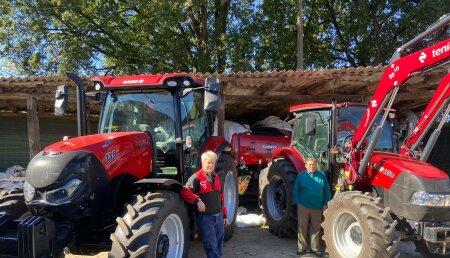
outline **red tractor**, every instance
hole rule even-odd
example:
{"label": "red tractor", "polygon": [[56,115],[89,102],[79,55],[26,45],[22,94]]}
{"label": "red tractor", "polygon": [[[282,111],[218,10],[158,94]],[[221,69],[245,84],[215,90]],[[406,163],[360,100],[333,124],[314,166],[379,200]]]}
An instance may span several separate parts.
{"label": "red tractor", "polygon": [[[24,186],[24,197],[29,213],[12,218],[8,212],[0,214],[0,254],[22,258],[58,257],[66,246],[73,253],[93,253],[110,250],[109,257],[187,257],[189,239],[194,225],[191,208],[183,202],[179,195],[182,185],[200,166],[200,155],[207,150],[213,150],[218,156],[216,170],[220,177],[229,219],[225,229],[225,238],[229,239],[233,233],[238,202],[237,179],[234,150],[223,137],[214,136],[215,115],[220,106],[220,85],[218,79],[201,79],[185,74],[172,74],[117,77],[95,77],[90,80],[97,91],[94,97],[103,103],[99,126],[99,134],[86,135],[85,88],[80,78],[73,74],[68,75],[77,85],[79,137],[64,140],[50,145],[32,159],[28,166]],[[55,113],[62,114],[66,110],[68,93],[66,86],[60,86],[56,94]]]}
{"label": "red tractor", "polygon": [[[297,231],[297,216],[292,197],[292,190],[297,174],[305,170],[304,161],[307,157],[315,157],[318,162],[319,169],[327,174],[334,196],[324,214],[323,228],[325,245],[332,258],[372,257],[398,257],[397,245],[401,238],[414,240],[417,247],[432,257],[450,254],[450,182],[447,174],[429,164],[404,154],[400,154],[398,136],[393,132],[394,114],[391,108],[399,89],[406,80],[427,70],[447,63],[450,58],[450,38],[432,46],[411,54],[401,57],[401,53],[433,33],[446,27],[450,22],[450,16],[446,15],[426,31],[397,50],[384,74],[372,99],[368,105],[343,103],[338,105],[334,100],[331,104],[315,103],[295,106],[290,109],[294,116],[294,130],[290,147],[276,149],[267,174],[268,185],[262,190],[262,203],[269,228],[275,234],[281,236],[295,236]],[[444,88],[448,88],[448,75],[444,80]]]}

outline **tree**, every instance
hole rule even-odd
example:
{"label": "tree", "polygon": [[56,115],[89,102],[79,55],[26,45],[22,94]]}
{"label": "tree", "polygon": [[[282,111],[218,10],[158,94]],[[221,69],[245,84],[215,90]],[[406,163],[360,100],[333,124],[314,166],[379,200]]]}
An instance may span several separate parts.
{"label": "tree", "polygon": [[[127,1],[122,0],[108,1],[18,0],[16,1],[2,1],[0,22],[3,26],[0,32],[0,54],[16,64],[20,73],[27,75],[45,75],[61,73],[68,71],[80,71],[88,74],[97,73],[135,73],[179,71],[200,71],[205,72],[223,70],[225,66],[225,45],[219,45],[224,41],[230,0],[217,0],[212,4],[205,0],[175,1],[149,1],[145,2],[133,0]],[[219,48],[209,46],[210,35],[217,37],[213,40]],[[217,62],[211,63],[212,56],[217,58]]]}
{"label": "tree", "polygon": [[[53,75],[73,71],[88,75],[97,74],[117,74],[156,73],[181,71],[188,72],[204,72],[284,70],[296,69],[297,61],[297,0],[173,0],[169,1],[107,0],[84,1],[80,0],[1,0],[0,5],[0,56],[21,75]],[[442,15],[450,11],[448,0],[369,0],[303,0],[304,69],[365,66],[387,64],[395,49],[423,30]]]}

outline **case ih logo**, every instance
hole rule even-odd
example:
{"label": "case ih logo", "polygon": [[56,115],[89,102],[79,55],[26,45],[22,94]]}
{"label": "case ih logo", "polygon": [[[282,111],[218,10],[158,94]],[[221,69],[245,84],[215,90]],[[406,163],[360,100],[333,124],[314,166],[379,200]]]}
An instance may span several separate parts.
{"label": "case ih logo", "polygon": [[270,145],[263,145],[262,148],[267,149],[276,149],[277,147],[278,146]]}
{"label": "case ih logo", "polygon": [[137,80],[137,79],[135,80],[125,80],[124,79],[123,84],[134,84],[143,83],[144,81],[144,79]]}
{"label": "case ih logo", "polygon": [[207,182],[205,181],[201,181],[200,184],[203,189],[207,189]]}

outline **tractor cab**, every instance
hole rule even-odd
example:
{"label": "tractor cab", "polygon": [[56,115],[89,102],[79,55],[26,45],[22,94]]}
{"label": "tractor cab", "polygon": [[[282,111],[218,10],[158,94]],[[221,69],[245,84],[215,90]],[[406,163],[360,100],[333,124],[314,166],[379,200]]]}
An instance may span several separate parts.
{"label": "tractor cab", "polygon": [[[213,103],[219,99],[210,96],[219,94],[217,88],[211,89],[211,81],[207,80],[207,87],[204,86],[205,82],[201,79],[176,74],[176,76],[162,78],[158,75],[133,77],[132,81],[127,77],[95,77],[91,79],[97,90],[105,89],[100,98],[104,100],[99,127],[99,133],[126,132],[146,132],[151,139],[153,154],[152,170],[156,172],[154,176],[158,177],[180,179],[178,175],[198,170],[200,147],[213,132],[213,117],[207,111],[214,111],[217,105]],[[217,82],[214,87],[218,87]]]}
{"label": "tractor cab", "polygon": [[[344,167],[345,162],[345,158],[340,152],[333,155],[331,150],[334,146],[342,150],[345,146],[350,141],[362,119],[367,107],[359,104],[336,104],[336,114],[335,116],[332,108],[332,104],[314,103],[310,104],[300,105],[290,108],[296,118],[294,124],[293,141],[292,146],[304,157],[314,157],[318,162],[318,169],[330,175],[335,173],[339,169]],[[393,131],[393,121],[383,124],[383,130],[375,148],[377,151],[390,152],[398,152],[398,142],[396,136]],[[372,134],[370,134],[367,141],[371,141]],[[329,182],[335,182],[333,179]]]}

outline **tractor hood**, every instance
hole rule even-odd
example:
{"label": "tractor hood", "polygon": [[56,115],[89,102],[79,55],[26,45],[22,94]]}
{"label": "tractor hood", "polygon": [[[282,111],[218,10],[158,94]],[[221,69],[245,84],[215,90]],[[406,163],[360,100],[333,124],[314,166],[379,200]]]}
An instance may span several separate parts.
{"label": "tractor hood", "polygon": [[374,152],[369,164],[369,177],[377,179],[382,180],[386,182],[393,182],[397,176],[402,173],[406,173],[411,174],[417,176],[421,178],[435,180],[448,180],[448,175],[441,170],[427,163],[410,157],[397,154],[381,152]]}
{"label": "tractor hood", "polygon": [[422,178],[431,179],[437,180],[448,179],[448,175],[441,170],[425,162],[410,157],[397,154],[381,152],[374,152],[373,156],[370,160],[370,167],[374,168],[374,170],[378,172],[389,177],[396,177],[400,173],[410,173]]}
{"label": "tractor hood", "polygon": [[[147,134],[140,132],[123,132],[119,133],[99,134],[79,137],[74,138],[55,143],[47,147],[40,153],[34,157],[27,167],[27,176],[26,180],[33,188],[44,188],[52,185],[66,182],[73,177],[78,177],[83,180],[96,174],[101,173],[106,175],[97,175],[111,179],[121,174],[128,172],[133,172],[133,175],[139,179],[144,177],[150,173],[152,160],[151,139]],[[94,171],[92,164],[96,162],[102,171]]]}

